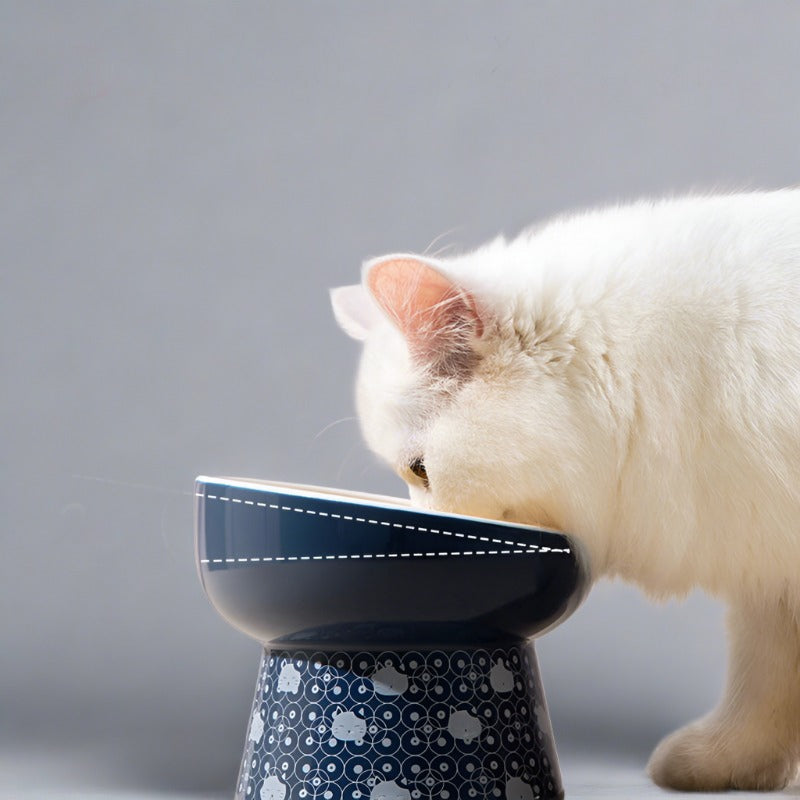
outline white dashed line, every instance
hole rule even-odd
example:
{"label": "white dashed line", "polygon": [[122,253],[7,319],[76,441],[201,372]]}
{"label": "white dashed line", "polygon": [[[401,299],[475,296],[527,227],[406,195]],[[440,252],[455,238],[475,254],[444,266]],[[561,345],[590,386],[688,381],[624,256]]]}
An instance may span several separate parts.
{"label": "white dashed line", "polygon": [[[444,530],[378,520],[313,510],[269,503],[269,509],[340,519],[362,523],[402,529],[419,532],[505,545],[517,548],[512,550],[442,551],[437,552],[389,553],[339,555],[289,556],[213,559],[201,559],[201,563],[269,562],[276,561],[356,559],[365,558],[407,558],[488,555],[506,555],[559,553],[570,554],[570,548],[554,548],[487,537]],[[267,503],[196,492],[196,496],[211,500],[216,500],[266,508]]]}

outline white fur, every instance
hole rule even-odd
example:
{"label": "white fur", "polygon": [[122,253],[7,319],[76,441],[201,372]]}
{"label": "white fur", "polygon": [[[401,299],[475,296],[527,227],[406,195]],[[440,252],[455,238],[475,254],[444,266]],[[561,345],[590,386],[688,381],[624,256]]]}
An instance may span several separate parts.
{"label": "white fur", "polygon": [[[800,190],[646,202],[561,218],[507,242],[501,238],[470,254],[430,262],[476,300],[485,328],[473,344],[479,359],[468,375],[434,375],[410,355],[405,339],[386,315],[367,332],[356,398],[368,444],[408,481],[414,502],[437,509],[555,526],[577,535],[588,548],[595,575],[621,576],[656,596],[682,594],[699,585],[731,604],[731,660],[727,695],[714,715],[662,742],[650,763],[651,774],[660,784],[682,789],[777,788],[792,778],[800,756],[800,260]],[[411,461],[423,457],[430,488],[408,471]]]}

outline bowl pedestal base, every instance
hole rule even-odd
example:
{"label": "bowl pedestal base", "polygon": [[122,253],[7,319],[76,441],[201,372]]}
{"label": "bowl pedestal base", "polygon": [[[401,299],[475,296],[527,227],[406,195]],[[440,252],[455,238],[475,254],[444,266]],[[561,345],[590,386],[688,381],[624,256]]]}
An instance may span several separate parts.
{"label": "bowl pedestal base", "polygon": [[267,649],[263,651],[235,800],[532,800],[564,797],[550,722],[532,640],[504,644],[450,649],[315,652],[311,650]]}

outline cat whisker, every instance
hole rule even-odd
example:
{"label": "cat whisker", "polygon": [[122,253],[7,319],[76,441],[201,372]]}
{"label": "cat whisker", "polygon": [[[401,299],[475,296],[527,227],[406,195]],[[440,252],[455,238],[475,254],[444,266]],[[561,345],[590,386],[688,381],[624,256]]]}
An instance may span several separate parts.
{"label": "cat whisker", "polygon": [[180,560],[172,545],[170,543],[167,527],[168,523],[167,514],[167,508],[163,506],[160,516],[160,530],[161,538],[164,548],[169,554],[171,560],[174,566],[180,565]]}
{"label": "cat whisker", "polygon": [[[438,251],[434,254],[430,254],[430,249],[438,242],[445,237],[450,235],[461,228],[463,226],[456,226],[436,236],[427,246],[423,251],[421,255],[438,255],[442,250]],[[453,244],[445,245],[445,248],[449,248],[454,246]]]}
{"label": "cat whisker", "polygon": [[[353,443],[348,449],[343,458],[337,471],[336,478],[338,482],[341,478],[344,470],[347,465],[347,463],[351,458],[354,452],[361,444],[360,440]],[[364,473],[362,472],[359,477]]]}
{"label": "cat whisker", "polygon": [[348,416],[334,421],[325,426],[313,437],[312,441],[314,441],[329,430],[339,424],[345,422],[353,421],[357,421],[357,417],[353,416]]}
{"label": "cat whisker", "polygon": [[369,470],[374,469],[376,465],[373,463],[368,463],[363,467],[359,473],[358,477],[360,478],[364,476]]}
{"label": "cat whisker", "polygon": [[450,243],[446,245],[433,252],[428,255],[431,257],[436,258],[442,255],[448,251],[456,247],[455,243]]}
{"label": "cat whisker", "polygon": [[141,483],[109,478],[72,473],[70,476],[72,479],[86,481],[109,484],[115,486],[151,491],[166,494],[188,496],[193,496],[195,491],[184,491],[172,489]]}

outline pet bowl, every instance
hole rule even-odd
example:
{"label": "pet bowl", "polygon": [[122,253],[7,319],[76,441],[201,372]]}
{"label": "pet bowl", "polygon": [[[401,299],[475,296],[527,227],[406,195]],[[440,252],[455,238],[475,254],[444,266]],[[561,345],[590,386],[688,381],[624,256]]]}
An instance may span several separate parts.
{"label": "pet bowl", "polygon": [[494,800],[530,800],[564,796],[552,733],[531,638],[556,626],[578,607],[589,585],[584,561],[574,541],[553,531],[481,519],[419,510],[395,498],[252,480],[200,477],[196,484],[196,552],[201,581],[212,604],[225,619],[264,646],[236,794],[237,800]]}

